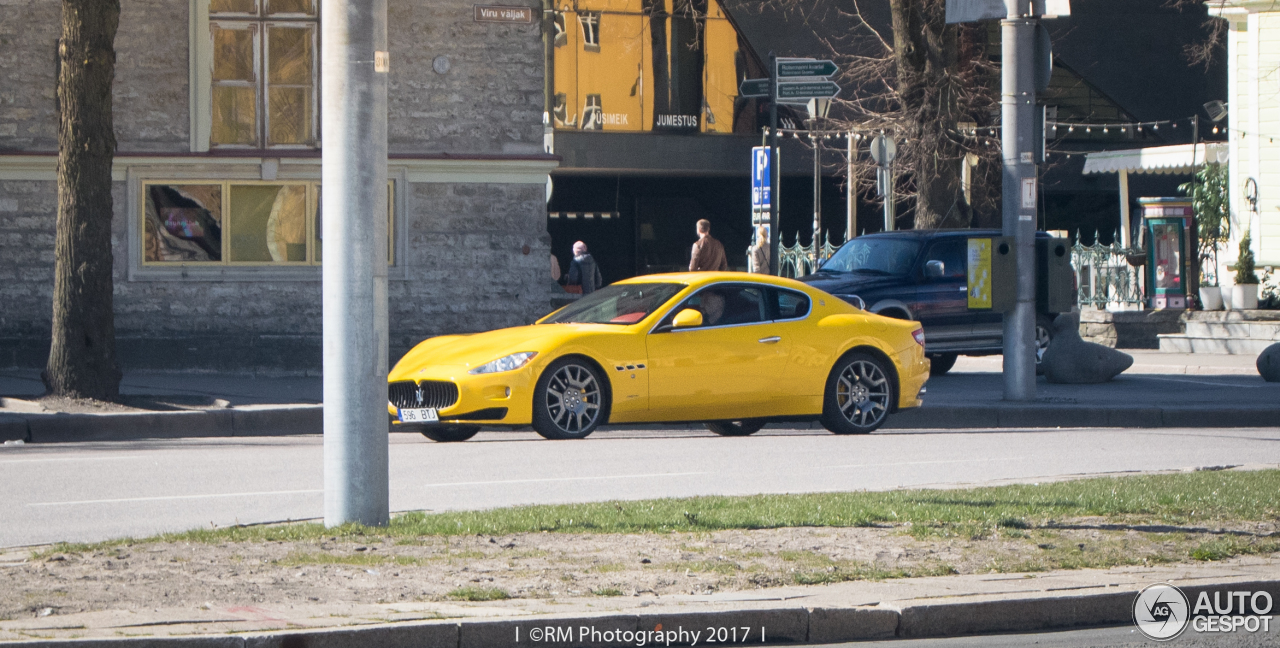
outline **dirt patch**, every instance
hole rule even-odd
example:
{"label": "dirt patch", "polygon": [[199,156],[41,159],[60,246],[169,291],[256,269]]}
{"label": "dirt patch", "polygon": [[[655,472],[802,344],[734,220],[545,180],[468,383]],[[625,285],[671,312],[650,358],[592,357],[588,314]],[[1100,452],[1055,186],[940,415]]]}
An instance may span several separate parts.
{"label": "dirt patch", "polygon": [[5,398],[0,399],[0,413],[27,414],[52,414],[57,413],[80,414],[129,413],[168,411],[219,409],[231,406],[229,402],[206,396],[150,396],[130,395],[123,396],[113,401],[55,396],[45,396],[27,399]]}
{"label": "dirt patch", "polygon": [[0,620],[107,610],[321,602],[389,603],[393,602],[585,596],[652,596],[744,590],[775,586],[958,573],[1010,572],[1190,561],[1193,554],[1215,547],[1213,556],[1276,552],[1274,524],[1242,524],[1211,529],[1125,525],[1105,520],[1080,519],[1032,529],[912,529],[906,525],[865,528],[789,528],[762,530],[628,535],[533,533],[500,537],[478,536],[389,538],[371,536],[296,542],[203,544],[153,543],[124,544],[92,551],[26,550],[0,555]]}

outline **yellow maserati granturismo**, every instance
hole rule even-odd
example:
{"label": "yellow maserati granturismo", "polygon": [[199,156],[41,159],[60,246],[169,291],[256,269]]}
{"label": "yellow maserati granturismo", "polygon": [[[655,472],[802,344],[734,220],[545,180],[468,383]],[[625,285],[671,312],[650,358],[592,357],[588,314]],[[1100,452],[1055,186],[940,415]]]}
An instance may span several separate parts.
{"label": "yellow maserati granturismo", "polygon": [[389,373],[389,408],[394,429],[419,431],[435,441],[464,441],[483,427],[531,427],[547,439],[579,439],[606,423],[704,422],[713,432],[728,436],[751,435],[770,421],[818,421],[836,435],[868,433],[882,425],[891,412],[921,405],[920,395],[929,373],[921,324],[867,313],[831,295],[790,279],[732,272],[703,272],[641,276],[606,286],[529,325],[468,335],[430,337],[407,353]]}

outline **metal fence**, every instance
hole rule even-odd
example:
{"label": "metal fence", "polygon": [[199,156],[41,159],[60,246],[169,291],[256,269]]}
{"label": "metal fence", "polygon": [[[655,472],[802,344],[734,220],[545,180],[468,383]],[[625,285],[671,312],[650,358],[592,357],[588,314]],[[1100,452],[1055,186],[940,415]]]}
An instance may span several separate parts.
{"label": "metal fence", "polygon": [[1081,307],[1088,305],[1101,309],[1117,310],[1142,308],[1145,302],[1143,293],[1141,272],[1146,256],[1142,249],[1122,249],[1118,244],[1085,246],[1077,242],[1072,248],[1072,265],[1076,274],[1079,302]]}
{"label": "metal fence", "polygon": [[823,243],[818,249],[815,257],[815,248],[812,241],[807,245],[801,245],[799,232],[795,235],[794,243],[790,246],[786,246],[784,237],[780,244],[779,269],[780,276],[793,278],[812,274],[822,262],[831,257],[841,245],[833,245],[830,241],[830,232],[826,230],[823,234]]}

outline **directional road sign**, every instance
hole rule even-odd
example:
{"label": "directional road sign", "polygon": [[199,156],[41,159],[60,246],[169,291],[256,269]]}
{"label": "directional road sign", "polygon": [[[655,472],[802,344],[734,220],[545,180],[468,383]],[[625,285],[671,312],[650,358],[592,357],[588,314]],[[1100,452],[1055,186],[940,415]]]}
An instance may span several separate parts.
{"label": "directional road sign", "polygon": [[830,60],[781,60],[777,62],[777,73],[779,78],[796,77],[828,77],[836,73],[838,69],[834,62]]}
{"label": "directional road sign", "polygon": [[745,97],[766,97],[770,95],[769,88],[770,81],[767,77],[762,79],[744,79],[740,85],[740,96]]}
{"label": "directional road sign", "polygon": [[811,98],[828,98],[835,97],[841,89],[836,83],[828,81],[812,81],[814,82],[784,83],[778,83],[778,100],[793,99],[802,99],[806,101]]}

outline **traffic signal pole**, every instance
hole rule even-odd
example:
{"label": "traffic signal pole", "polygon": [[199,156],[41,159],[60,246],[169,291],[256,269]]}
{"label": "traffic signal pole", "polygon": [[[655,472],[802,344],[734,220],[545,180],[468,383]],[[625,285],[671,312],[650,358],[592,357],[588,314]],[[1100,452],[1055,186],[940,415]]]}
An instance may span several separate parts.
{"label": "traffic signal pole", "polygon": [[328,527],[354,522],[377,527],[389,523],[387,376],[388,352],[387,297],[388,233],[387,148],[387,0],[322,0],[321,98],[322,102],[322,236],[325,248],[322,268],[324,437],[323,446],[324,520]]}
{"label": "traffic signal pole", "polygon": [[1036,398],[1035,345],[1035,289],[1036,285],[1035,240],[1038,189],[1033,137],[1035,111],[1034,42],[1037,18],[1025,15],[1030,3],[1020,0],[1006,0],[1008,16],[1002,23],[1002,142],[1003,180],[1002,184],[1003,234],[1014,239],[1016,274],[1016,303],[1012,312],[1004,313],[1003,330],[1003,359],[1004,399],[1011,401],[1030,401]]}

